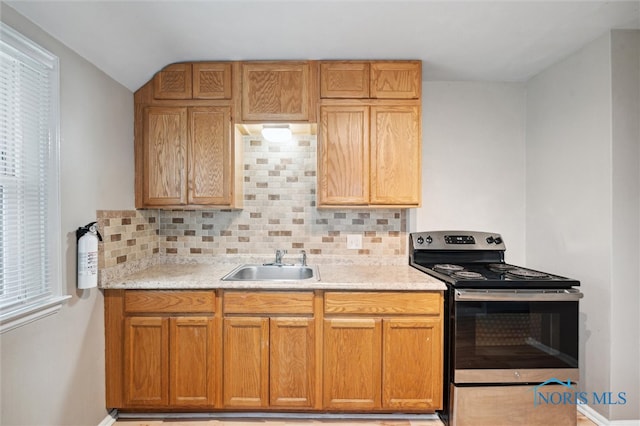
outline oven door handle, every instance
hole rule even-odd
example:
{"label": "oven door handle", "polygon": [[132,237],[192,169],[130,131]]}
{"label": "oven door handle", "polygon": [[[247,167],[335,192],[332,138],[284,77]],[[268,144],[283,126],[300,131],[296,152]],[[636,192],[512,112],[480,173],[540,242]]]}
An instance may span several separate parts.
{"label": "oven door handle", "polygon": [[548,290],[537,290],[519,289],[515,290],[475,289],[455,289],[455,301],[467,301],[576,301],[584,296],[578,289],[572,288],[570,289]]}

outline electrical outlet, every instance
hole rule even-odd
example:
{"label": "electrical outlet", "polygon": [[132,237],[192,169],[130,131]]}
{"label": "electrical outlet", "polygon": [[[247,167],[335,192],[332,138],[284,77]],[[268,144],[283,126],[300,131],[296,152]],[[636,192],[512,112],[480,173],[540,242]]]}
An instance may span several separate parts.
{"label": "electrical outlet", "polygon": [[360,234],[347,234],[347,249],[362,249],[362,235]]}

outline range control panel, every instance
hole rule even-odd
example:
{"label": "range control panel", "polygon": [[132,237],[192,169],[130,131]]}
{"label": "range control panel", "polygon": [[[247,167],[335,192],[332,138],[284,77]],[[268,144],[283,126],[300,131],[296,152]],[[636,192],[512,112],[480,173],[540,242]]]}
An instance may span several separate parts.
{"label": "range control panel", "polygon": [[470,231],[432,231],[428,232],[419,232],[410,234],[410,250],[505,250],[506,248],[501,235],[497,233]]}
{"label": "range control panel", "polygon": [[444,240],[446,244],[475,244],[475,239],[473,236],[469,235],[445,235]]}

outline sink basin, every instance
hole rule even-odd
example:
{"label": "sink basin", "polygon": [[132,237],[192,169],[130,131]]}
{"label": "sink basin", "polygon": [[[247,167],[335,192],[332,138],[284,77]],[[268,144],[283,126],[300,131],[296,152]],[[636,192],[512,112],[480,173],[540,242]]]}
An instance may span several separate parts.
{"label": "sink basin", "polygon": [[222,278],[223,281],[294,281],[309,280],[313,279],[318,280],[320,279],[318,271],[315,266],[289,265],[270,265],[246,264],[238,267]]}

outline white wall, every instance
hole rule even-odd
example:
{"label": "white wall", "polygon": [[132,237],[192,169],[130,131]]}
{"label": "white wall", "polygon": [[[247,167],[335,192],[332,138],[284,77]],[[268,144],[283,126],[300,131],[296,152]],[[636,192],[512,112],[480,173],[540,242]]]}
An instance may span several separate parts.
{"label": "white wall", "polygon": [[640,419],[640,347],[640,155],[640,31],[613,31],[611,35],[612,89],[612,216],[613,224],[612,234],[611,339],[611,384],[617,389],[634,389],[633,404],[612,408],[611,419]]}
{"label": "white wall", "polygon": [[[580,303],[580,387],[587,392],[627,392],[629,402],[623,406],[595,405],[591,407],[609,419],[639,419],[640,415],[638,404],[640,383],[637,363],[640,325],[638,321],[638,199],[640,194],[638,172],[638,102],[640,94],[638,87],[638,56],[618,55],[612,70],[612,36],[607,34],[533,78],[527,85],[526,216],[527,265],[580,279],[584,298]],[[629,40],[621,40],[617,48],[630,47]],[[623,254],[631,257],[615,257]]]}
{"label": "white wall", "polygon": [[96,289],[76,291],[75,270],[75,229],[95,219],[97,209],[130,209],[134,207],[133,182],[133,97],[131,92],[108,77],[89,63],[30,23],[5,4],[0,3],[1,20],[60,57],[61,89],[61,179],[63,282],[67,293],[74,296],[57,314],[0,335],[0,425],[96,425],[105,417],[103,299],[102,294]]}
{"label": "white wall", "polygon": [[506,261],[517,264],[525,264],[525,236],[524,232],[525,210],[525,88],[524,84],[508,83],[459,82],[434,82],[424,81],[423,86],[423,144],[422,207],[411,212],[410,231],[445,230],[476,230],[502,233],[507,245]]}

